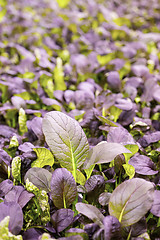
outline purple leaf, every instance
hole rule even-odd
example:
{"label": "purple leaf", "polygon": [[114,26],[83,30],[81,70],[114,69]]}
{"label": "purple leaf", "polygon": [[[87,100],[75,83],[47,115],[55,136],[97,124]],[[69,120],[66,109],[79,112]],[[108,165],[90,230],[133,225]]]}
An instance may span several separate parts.
{"label": "purple leaf", "polygon": [[45,190],[46,192],[50,192],[50,183],[52,175],[48,170],[43,168],[33,167],[34,168],[30,168],[25,175],[24,179],[26,182],[27,178],[28,178],[30,182],[31,182],[37,187],[42,190]]}
{"label": "purple leaf", "polygon": [[58,168],[53,172],[51,182],[51,194],[54,205],[58,208],[68,207],[72,204],[75,199],[77,195],[77,188],[76,183],[73,176],[72,175],[67,169],[63,168]]}
{"label": "purple leaf", "polygon": [[140,139],[138,142],[140,143],[142,147],[146,147],[150,145],[152,143],[158,142],[160,139],[160,131],[158,131],[148,134],[145,135],[141,138]]}
{"label": "purple leaf", "polygon": [[154,197],[154,187],[153,183],[150,182],[140,178],[132,178],[134,179],[127,180],[120,184],[113,192],[110,198],[109,205],[109,211],[110,215],[116,217],[121,223],[123,227],[129,226],[137,222],[149,211],[152,206]]}
{"label": "purple leaf", "polygon": [[156,190],[155,189],[154,197],[154,201],[151,209],[150,212],[154,215],[158,217],[160,217],[160,191]]}
{"label": "purple leaf", "polygon": [[7,152],[2,149],[0,149],[0,163],[3,161],[4,162],[8,165],[10,165],[12,159],[11,158],[8,154]]}
{"label": "purple leaf", "polygon": [[122,99],[120,98],[115,101],[115,106],[120,109],[122,110],[126,110],[127,111],[132,110],[133,104],[131,100],[129,99]]}
{"label": "purple leaf", "polygon": [[34,195],[34,194],[28,192],[23,188],[25,187],[19,186],[13,186],[13,187],[5,196],[5,201],[8,202],[14,202],[19,204],[22,209],[30,200]]}
{"label": "purple leaf", "polygon": [[121,239],[121,225],[117,218],[116,218],[112,216],[107,216],[103,219],[104,227],[104,240],[110,240],[117,239]]}
{"label": "purple leaf", "polygon": [[13,182],[11,180],[7,179],[3,181],[0,183],[0,197],[4,197],[12,188],[13,186]]}
{"label": "purple leaf", "polygon": [[16,235],[21,231],[23,224],[23,213],[21,208],[18,203],[11,202],[7,203],[7,202],[5,203],[0,203],[0,221],[1,221],[7,216],[11,217],[10,218],[9,223],[9,231],[15,235],[16,233]]}
{"label": "purple leaf", "polygon": [[51,221],[53,225],[53,226],[56,230],[57,232],[61,232],[71,224],[72,224],[74,218],[73,215],[74,217],[74,212],[70,209],[60,209],[56,211],[51,217]]}
{"label": "purple leaf", "polygon": [[114,142],[124,144],[136,143],[135,142],[132,136],[125,128],[121,127],[110,127],[107,137],[107,142]]}
{"label": "purple leaf", "polygon": [[142,65],[133,65],[131,69],[132,69],[132,71],[136,76],[140,77],[147,76],[149,74],[149,70],[146,66]]}
{"label": "purple leaf", "polygon": [[33,151],[34,146],[35,147],[32,143],[28,142],[26,142],[24,143],[20,145],[19,145],[18,149],[23,152],[25,153]]}
{"label": "purple leaf", "polygon": [[30,125],[30,127],[31,129],[37,137],[38,139],[42,141],[43,139],[44,141],[44,136],[42,130],[42,118],[40,117],[35,117],[31,120]]}
{"label": "purple leaf", "polygon": [[134,156],[129,160],[129,164],[131,164],[135,169],[136,173],[144,175],[154,175],[158,173],[159,172],[154,170],[155,166],[155,165],[150,158],[144,155],[137,155],[139,156]]}
{"label": "purple leaf", "polygon": [[87,199],[88,203],[96,202],[98,201],[98,197],[105,189],[105,184],[104,177],[100,175],[94,175],[92,176],[86,181],[85,186],[87,193]]}
{"label": "purple leaf", "polygon": [[121,87],[121,83],[118,72],[114,71],[110,72],[107,74],[107,81],[109,86],[113,91],[118,92],[119,92]]}

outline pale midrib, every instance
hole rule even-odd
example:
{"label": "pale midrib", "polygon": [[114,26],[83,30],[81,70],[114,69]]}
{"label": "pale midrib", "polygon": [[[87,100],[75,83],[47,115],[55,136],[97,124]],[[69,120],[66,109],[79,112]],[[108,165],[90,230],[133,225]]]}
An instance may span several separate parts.
{"label": "pale midrib", "polygon": [[69,138],[70,145],[71,157],[73,169],[73,175],[76,182],[76,167],[75,160],[72,148],[72,145],[70,140]]}
{"label": "pale midrib", "polygon": [[137,190],[137,189],[141,187],[141,185],[136,189],[134,190],[127,200],[120,214],[119,218],[119,222],[123,221],[122,220],[123,214],[127,204],[128,204],[129,201],[131,197]]}

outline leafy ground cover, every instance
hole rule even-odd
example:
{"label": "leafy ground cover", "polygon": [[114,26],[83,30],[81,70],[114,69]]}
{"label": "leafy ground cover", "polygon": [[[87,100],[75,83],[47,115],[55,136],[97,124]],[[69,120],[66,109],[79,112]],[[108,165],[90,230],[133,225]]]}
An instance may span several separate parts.
{"label": "leafy ground cover", "polygon": [[160,102],[160,2],[156,0],[147,1],[143,0],[126,1],[118,0],[111,1],[95,0],[67,0],[61,1],[39,0],[16,0],[0,0],[0,179],[0,240],[41,240],[48,239],[121,240],[160,239]]}

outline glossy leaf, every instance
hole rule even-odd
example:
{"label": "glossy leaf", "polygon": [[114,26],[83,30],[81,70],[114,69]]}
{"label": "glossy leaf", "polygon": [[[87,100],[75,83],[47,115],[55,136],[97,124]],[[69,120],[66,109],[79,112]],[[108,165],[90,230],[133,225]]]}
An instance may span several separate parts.
{"label": "glossy leaf", "polygon": [[52,166],[54,163],[54,157],[52,153],[46,148],[34,148],[32,149],[36,152],[37,156],[37,159],[33,162],[32,162],[31,166],[33,167],[37,167],[42,168],[47,165]]}
{"label": "glossy leaf", "polygon": [[64,167],[73,172],[73,175],[76,180],[76,169],[78,169],[84,162],[88,154],[89,147],[88,144],[87,139],[82,129],[77,121],[71,118],[63,113],[55,111],[46,114],[43,120],[42,128],[46,139],[46,141],[49,146],[55,157],[60,163],[62,167]]}
{"label": "glossy leaf", "polygon": [[32,183],[38,188],[42,190],[45,190],[46,192],[50,192],[50,183],[52,175],[48,170],[41,168],[34,167],[34,168],[29,169],[25,175],[25,178],[24,179],[26,183],[27,177],[31,183]]}
{"label": "glossy leaf", "polygon": [[109,211],[110,215],[116,217],[121,223],[123,227],[128,226],[133,224],[137,222],[148,212],[151,207],[153,203],[154,190],[154,186],[152,183],[140,178],[135,178],[126,181],[120,184],[113,192],[110,198],[109,205]]}
{"label": "glossy leaf", "polygon": [[58,168],[53,172],[51,182],[51,195],[54,205],[58,208],[67,208],[72,204],[75,199],[77,195],[77,188],[76,183],[73,176],[67,169],[63,168]]}

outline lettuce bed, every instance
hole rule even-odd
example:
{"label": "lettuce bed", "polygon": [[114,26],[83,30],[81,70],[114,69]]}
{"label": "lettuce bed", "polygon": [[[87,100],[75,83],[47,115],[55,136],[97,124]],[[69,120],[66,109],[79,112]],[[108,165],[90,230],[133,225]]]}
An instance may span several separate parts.
{"label": "lettuce bed", "polygon": [[2,240],[43,240],[47,239],[92,240],[120,240],[159,239],[160,233],[160,79],[160,28],[159,19],[160,5],[158,0],[111,1],[95,0],[70,0],[58,1],[42,0],[27,1],[1,0],[0,5],[0,181],[0,235]]}

